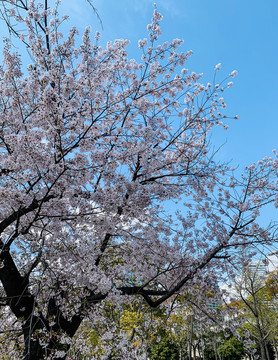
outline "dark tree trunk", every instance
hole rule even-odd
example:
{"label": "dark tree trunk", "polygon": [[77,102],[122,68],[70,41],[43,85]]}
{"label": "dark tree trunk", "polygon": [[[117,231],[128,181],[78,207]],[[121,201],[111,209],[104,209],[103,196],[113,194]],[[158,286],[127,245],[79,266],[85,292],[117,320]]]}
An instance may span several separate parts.
{"label": "dark tree trunk", "polygon": [[[50,299],[48,306],[48,311],[46,317],[39,313],[35,315],[34,310],[38,308],[36,301],[35,296],[30,293],[29,288],[29,281],[28,276],[22,276],[18,270],[16,265],[9,251],[4,249],[0,254],[0,259],[4,265],[0,270],[0,278],[6,293],[7,299],[7,304],[13,313],[22,324],[22,330],[24,338],[24,360],[41,360],[45,357],[49,356],[53,351],[58,350],[67,352],[70,346],[65,344],[60,344],[59,337],[64,334],[72,339],[82,321],[82,315],[74,315],[71,320],[67,320],[63,315],[60,309],[56,304],[55,299]],[[49,324],[50,319],[54,324],[51,328]],[[59,357],[60,360],[66,358],[64,357]],[[4,246],[0,240],[0,245]],[[43,339],[44,335],[46,335],[46,339]]]}
{"label": "dark tree trunk", "polygon": [[44,328],[44,324],[42,323],[41,319],[35,316],[32,316],[31,318],[24,323],[22,327],[23,331],[24,339],[24,360],[33,360],[31,359],[38,360],[43,359],[44,356],[47,355],[47,349],[43,348],[39,341],[39,330],[42,330]]}
{"label": "dark tree trunk", "polygon": [[[52,354],[51,358],[56,359],[53,352],[58,351],[62,351],[66,354],[63,358],[60,354],[57,359],[65,359],[70,346],[69,344],[60,343],[60,337],[63,333],[71,338],[74,336],[82,321],[82,317],[76,315],[72,317],[71,321],[65,319],[56,303],[54,299],[50,299],[48,306],[48,319],[44,319],[43,316],[32,316],[23,324],[24,342],[24,360],[40,360]],[[48,337],[46,346],[43,345],[44,341],[44,333],[40,333],[41,330],[46,332],[46,336]],[[48,320],[51,316],[55,323],[50,329]]]}

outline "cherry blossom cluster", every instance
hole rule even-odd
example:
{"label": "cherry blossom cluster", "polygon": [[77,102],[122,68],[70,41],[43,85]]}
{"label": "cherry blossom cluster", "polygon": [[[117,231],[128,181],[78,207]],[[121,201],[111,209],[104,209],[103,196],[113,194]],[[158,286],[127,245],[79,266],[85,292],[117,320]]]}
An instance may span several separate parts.
{"label": "cherry blossom cluster", "polygon": [[[56,11],[30,1],[24,18],[15,1],[10,1],[9,16],[26,27],[26,33],[17,33],[32,54],[32,61],[28,66],[7,40],[3,53],[3,64],[0,68],[0,276],[6,297],[15,300],[6,303],[23,328],[25,352],[33,348],[55,358],[66,358],[73,337],[84,318],[94,317],[96,325],[102,320],[108,303],[118,308],[140,297],[151,307],[162,306],[177,293],[188,292],[201,304],[207,288],[226,274],[232,274],[237,260],[235,248],[274,241],[272,230],[263,228],[256,221],[263,206],[277,202],[277,154],[247,168],[238,180],[230,167],[216,163],[209,145],[209,137],[216,125],[228,129],[224,91],[232,86],[231,80],[238,73],[234,70],[221,83],[201,84],[202,75],[188,70],[184,65],[193,52],[180,50],[182,40],[159,43],[161,14],[155,9],[147,37],[138,42],[141,60],[128,59],[128,40],[119,39],[102,46],[99,32],[93,37],[88,27],[80,40],[76,27],[65,38],[60,30],[65,17],[60,19]],[[126,333],[112,326],[112,320],[106,318],[107,331],[103,331],[102,344],[106,344],[103,359],[111,350],[113,337],[124,359],[128,351],[137,359],[140,353],[127,341]],[[196,288],[204,290],[197,294]]]}

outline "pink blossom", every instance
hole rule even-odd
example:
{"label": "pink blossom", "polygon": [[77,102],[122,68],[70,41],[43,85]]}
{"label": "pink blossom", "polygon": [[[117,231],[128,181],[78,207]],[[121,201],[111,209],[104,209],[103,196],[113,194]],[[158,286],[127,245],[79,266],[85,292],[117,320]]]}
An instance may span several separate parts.
{"label": "pink blossom", "polygon": [[216,72],[217,71],[220,70],[221,66],[221,63],[218,63],[215,67]]}
{"label": "pink blossom", "polygon": [[239,73],[235,70],[233,70],[230,75],[233,77],[234,77]]}
{"label": "pink blossom", "polygon": [[[33,63],[27,66],[26,60],[15,51],[10,41],[6,40],[0,70],[0,260],[1,298],[9,300],[0,312],[1,330],[7,332],[11,341],[1,343],[3,355],[14,351],[13,358],[22,359],[32,346],[47,358],[65,358],[68,347],[75,345],[81,358],[98,354],[105,360],[114,352],[119,359],[142,359],[146,353],[144,336],[154,332],[155,322],[159,326],[160,317],[150,315],[147,306],[160,309],[163,319],[170,318],[170,313],[179,302],[175,296],[184,294],[202,308],[208,300],[206,294],[228,273],[231,278],[238,263],[237,250],[255,241],[257,246],[269,244],[274,235],[255,221],[265,204],[278,206],[277,160],[268,157],[245,168],[239,179],[231,166],[217,162],[222,156],[214,158],[215,150],[213,146],[214,132],[228,129],[224,96],[226,80],[204,86],[200,81],[202,74],[182,68],[192,52],[179,49],[180,39],[161,44],[159,40],[161,15],[155,10],[148,30],[149,41],[145,38],[138,42],[140,56],[128,56],[128,40],[118,39],[103,46],[98,45],[100,34],[92,35],[89,27],[81,38],[74,27],[67,33],[58,33],[61,21],[56,9],[46,9],[35,1],[30,1],[28,13],[10,0],[9,5],[26,16],[27,36],[22,38],[27,44]],[[122,321],[129,310],[139,319],[132,326],[132,334]],[[196,316],[193,306],[183,301],[185,312]],[[88,340],[88,335],[96,333],[98,342]],[[141,341],[140,346],[134,346],[135,339]],[[12,333],[17,335],[16,344],[12,339]],[[171,329],[178,325],[173,319]],[[51,25],[47,29],[45,19]]]}

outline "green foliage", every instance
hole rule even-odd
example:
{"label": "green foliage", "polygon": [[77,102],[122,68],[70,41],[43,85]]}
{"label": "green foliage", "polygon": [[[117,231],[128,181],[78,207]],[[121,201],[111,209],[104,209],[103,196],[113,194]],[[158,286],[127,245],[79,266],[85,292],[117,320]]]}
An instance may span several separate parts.
{"label": "green foliage", "polygon": [[238,303],[237,309],[241,312],[242,318],[246,321],[241,329],[249,331],[251,340],[256,344],[253,346],[257,348],[257,354],[259,357],[263,348],[268,359],[272,360],[274,357],[273,345],[277,346],[278,341],[277,308],[276,300],[278,291],[277,278],[277,270],[270,274],[267,279],[261,278],[257,272],[249,271],[247,270],[243,274],[241,278],[236,285],[236,289],[238,292],[241,299]]}
{"label": "green foliage", "polygon": [[173,341],[170,336],[169,333],[164,330],[161,330],[156,338],[154,343],[151,346],[149,350],[149,356],[151,360],[178,360],[179,358],[179,350],[177,345]]}
{"label": "green foliage", "polygon": [[267,296],[269,300],[273,300],[273,299],[277,298],[278,294],[278,279],[277,281],[278,275],[278,270],[275,270],[269,275],[266,281],[266,288]]}
{"label": "green foliage", "polygon": [[235,336],[232,336],[232,337],[228,339],[224,342],[218,347],[218,352],[223,360],[238,360],[242,359],[245,353],[245,348],[244,350],[243,342],[238,340]]}
{"label": "green foliage", "polygon": [[[221,339],[221,343],[217,345],[217,350],[215,349],[216,341],[215,339],[207,342],[204,350],[205,360],[216,360],[215,351],[219,354],[217,358],[221,357],[221,360],[242,360],[246,352],[243,345],[243,341],[238,340],[233,334],[229,332],[227,333],[222,332],[216,335]],[[216,334],[214,334],[214,338],[215,336]]]}

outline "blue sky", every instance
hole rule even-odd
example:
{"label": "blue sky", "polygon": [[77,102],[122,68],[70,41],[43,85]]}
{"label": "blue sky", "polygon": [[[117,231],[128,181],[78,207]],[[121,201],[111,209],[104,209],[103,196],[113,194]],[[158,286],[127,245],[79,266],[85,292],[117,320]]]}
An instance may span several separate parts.
{"label": "blue sky", "polygon": [[[219,80],[223,79],[236,68],[238,76],[233,79],[234,86],[226,91],[225,98],[227,105],[227,114],[231,116],[239,115],[239,120],[229,120],[229,130],[216,129],[212,137],[212,144],[217,148],[225,143],[217,155],[217,159],[224,162],[230,162],[231,166],[242,168],[266,156],[272,156],[272,149],[278,149],[278,40],[278,0],[269,0],[156,0],[157,10],[165,16],[161,24],[162,30],[162,41],[180,38],[184,40],[183,51],[193,50],[193,55],[189,60],[186,67],[198,73],[204,73],[204,83],[213,80],[215,64],[222,63],[221,71],[217,75]],[[103,24],[103,30],[86,0],[67,0],[60,11],[69,14],[72,22],[81,30],[89,25],[94,30],[101,30],[103,42],[119,38],[128,38],[131,42],[129,49],[129,56],[138,58],[137,40],[147,36],[146,27],[152,16],[154,0],[94,0],[93,4],[97,9]],[[267,225],[271,219],[277,220],[277,212],[267,208],[262,213],[260,223]]]}
{"label": "blue sky", "polygon": [[[238,115],[240,120],[229,120],[229,131],[217,130],[212,137],[212,141],[216,148],[225,143],[218,155],[218,159],[226,162],[231,161],[231,165],[242,167],[270,155],[273,148],[278,149],[278,117],[277,113],[278,95],[278,0],[156,0],[157,8],[164,16],[162,23],[162,41],[178,38],[184,38],[183,51],[193,50],[193,55],[185,66],[192,71],[204,73],[204,83],[213,80],[215,64],[222,63],[222,70],[217,74],[219,80],[223,79],[236,68],[238,75],[233,81],[235,85],[224,94],[227,105],[227,114],[233,116]],[[128,38],[131,42],[129,49],[129,56],[138,58],[139,52],[137,45],[138,40],[147,36],[146,26],[151,20],[154,0],[91,0],[97,9],[103,24],[103,29],[94,13],[86,0],[62,0],[60,15],[66,14],[70,16],[70,20],[66,26],[75,25],[82,32],[87,26],[91,26],[93,31],[101,30],[103,42],[120,38]],[[273,217],[277,219],[277,213],[267,209],[263,222],[267,223]],[[3,26],[1,35],[5,35]],[[48,0],[53,4],[55,0]]]}
{"label": "blue sky", "polygon": [[[218,75],[220,80],[235,69],[239,72],[234,80],[234,85],[226,94],[225,98],[228,106],[227,113],[232,116],[239,115],[240,119],[229,123],[230,129],[226,132],[218,130],[213,138],[216,147],[226,142],[218,156],[224,161],[232,160],[233,165],[247,165],[267,155],[271,155],[271,150],[278,147],[278,118],[277,114],[278,92],[278,43],[276,39],[278,35],[278,0],[269,0],[263,1],[251,0],[156,0],[157,7],[164,17],[162,24],[162,40],[170,40],[177,37],[184,39],[183,50],[193,50],[193,55],[186,65],[192,71],[204,73],[204,81],[211,81],[213,77],[215,64],[222,62],[222,68]],[[92,29],[101,31],[103,41],[112,40],[116,38],[127,38],[131,40],[130,51],[130,57],[137,57],[137,40],[146,37],[146,26],[150,21],[153,10],[153,0],[96,0],[92,2],[97,9],[102,20],[104,29],[102,30],[95,15],[85,0],[66,0],[60,12],[69,14],[72,22],[81,30],[90,25]]]}
{"label": "blue sky", "polygon": [[[183,51],[193,50],[193,55],[185,65],[189,70],[204,74],[203,82],[212,81],[216,64],[222,63],[222,70],[217,74],[219,81],[236,68],[238,75],[233,81],[235,85],[225,93],[225,99],[227,103],[227,115],[233,116],[238,115],[239,121],[229,121],[229,131],[216,130],[211,140],[216,148],[225,143],[217,156],[222,161],[231,161],[232,166],[240,165],[240,168],[271,154],[272,149],[278,149],[278,117],[277,113],[278,93],[278,40],[278,0],[272,0],[160,0],[156,0],[157,8],[164,16],[162,23],[162,41],[178,38],[184,39]],[[98,12],[103,24],[103,30],[93,11],[86,0],[62,0],[60,15],[67,14],[71,18],[66,26],[75,25],[82,33],[86,26],[91,26],[93,31],[101,30],[103,42],[119,38],[128,38],[131,42],[129,49],[129,56],[138,58],[139,52],[137,46],[138,40],[147,36],[146,26],[151,20],[154,0],[91,0]],[[6,35],[2,23],[2,35]],[[49,0],[49,4],[53,6],[54,0]]]}
{"label": "blue sky", "polygon": [[[236,68],[238,76],[233,79],[234,86],[225,93],[225,99],[227,103],[227,114],[233,116],[238,115],[240,120],[229,120],[229,131],[218,130],[213,133],[212,142],[216,148],[225,143],[217,155],[220,161],[231,161],[230,165],[242,167],[271,154],[272,149],[278,149],[278,117],[277,113],[278,93],[278,40],[278,0],[272,0],[168,0],[156,0],[157,8],[164,16],[162,23],[162,41],[178,38],[184,38],[183,51],[193,50],[193,55],[185,66],[192,71],[204,73],[204,82],[213,80],[215,64],[222,63],[222,70],[217,74],[219,81]],[[153,11],[153,0],[91,0],[97,9],[103,24],[103,29],[94,13],[86,0],[63,0],[59,13],[69,15],[70,19],[66,26],[75,25],[82,32],[87,26],[91,26],[93,31],[101,30],[103,42],[119,38],[128,38],[131,42],[129,49],[129,56],[138,58],[140,53],[137,46],[138,40],[147,36],[146,26],[150,22]],[[49,0],[49,4],[53,4],[55,0]]]}

